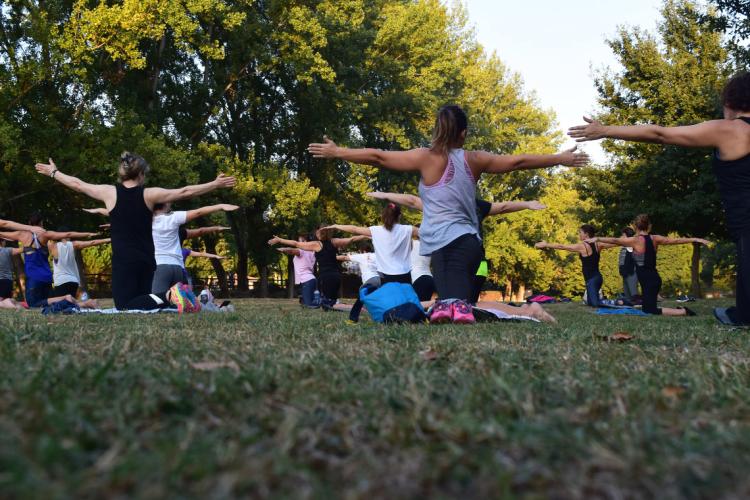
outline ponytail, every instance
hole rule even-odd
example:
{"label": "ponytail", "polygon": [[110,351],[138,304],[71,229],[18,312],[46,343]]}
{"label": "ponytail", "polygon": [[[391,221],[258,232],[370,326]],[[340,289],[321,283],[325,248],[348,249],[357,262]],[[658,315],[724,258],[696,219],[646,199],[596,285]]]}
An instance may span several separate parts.
{"label": "ponytail", "polygon": [[388,203],[384,209],[382,213],[382,221],[385,228],[389,231],[391,231],[395,224],[399,222],[401,215],[401,210],[399,206],[393,203]]}
{"label": "ponytail", "polygon": [[463,134],[468,129],[468,120],[464,111],[458,105],[445,105],[439,109],[436,119],[435,126],[433,132],[431,150],[441,154],[447,154],[450,149],[456,148],[462,146],[464,138]]}

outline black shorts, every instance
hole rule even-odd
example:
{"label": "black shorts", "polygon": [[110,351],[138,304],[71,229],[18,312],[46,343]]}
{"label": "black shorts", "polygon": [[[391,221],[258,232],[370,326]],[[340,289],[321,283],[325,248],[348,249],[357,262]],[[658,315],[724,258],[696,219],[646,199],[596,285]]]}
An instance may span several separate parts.
{"label": "black shorts", "polygon": [[13,297],[13,280],[7,279],[2,279],[0,282],[0,300],[11,298]]}

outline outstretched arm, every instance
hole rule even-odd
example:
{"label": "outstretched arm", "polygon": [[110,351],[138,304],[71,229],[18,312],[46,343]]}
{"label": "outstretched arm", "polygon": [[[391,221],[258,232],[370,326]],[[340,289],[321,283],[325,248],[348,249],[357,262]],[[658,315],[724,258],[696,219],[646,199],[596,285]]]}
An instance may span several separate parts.
{"label": "outstretched arm", "polygon": [[300,250],[296,248],[281,247],[276,250],[287,255],[299,256],[300,254]]}
{"label": "outstretched arm", "polygon": [[208,206],[193,210],[188,211],[186,219],[188,223],[189,222],[196,219],[209,214],[221,211],[227,212],[236,210],[240,207],[236,205],[226,204],[218,204],[216,205]]}
{"label": "outstretched arm", "polygon": [[144,189],[144,198],[148,206],[152,208],[156,203],[170,203],[199,196],[208,193],[217,189],[226,189],[234,187],[236,183],[235,177],[219,174],[215,180],[207,183],[182,187],[177,189],[151,188]]}
{"label": "outstretched arm", "polygon": [[58,241],[65,239],[79,239],[90,238],[99,235],[99,233],[87,232],[63,232],[47,231],[41,235],[39,239]]}
{"label": "outstretched arm", "polygon": [[707,239],[687,237],[689,238],[673,238],[656,235],[653,235],[652,238],[657,245],[676,245],[696,243],[707,246],[708,246],[712,243]]}
{"label": "outstretched arm", "polygon": [[367,196],[380,200],[384,200],[419,211],[422,211],[423,207],[421,198],[415,195],[410,194],[406,194],[383,192],[368,192]]}
{"label": "outstretched arm", "polygon": [[336,143],[324,136],[324,143],[311,143],[307,150],[316,158],[323,158],[330,159],[337,158],[354,163],[402,171],[419,171],[422,165],[429,154],[429,150],[423,148],[404,151],[385,151],[377,149],[354,149],[339,147]]}
{"label": "outstretched arm", "polygon": [[[595,237],[585,241],[590,244],[598,243],[601,245],[613,246],[632,247],[636,246],[639,238],[636,236],[631,237],[621,237],[617,238],[611,237]],[[602,248],[608,248],[603,246],[602,246]]]}
{"label": "outstretched arm", "polygon": [[86,241],[74,241],[73,243],[74,249],[78,250],[87,248],[101,245],[111,243],[111,237],[106,239],[102,239]]}
{"label": "outstretched arm", "polygon": [[362,236],[371,237],[372,235],[370,228],[366,227],[362,227],[353,225],[345,225],[333,224],[322,229],[331,229],[349,233]]}
{"label": "outstretched arm", "polygon": [[0,232],[0,238],[3,238],[7,240],[18,241],[20,241],[25,231],[3,231],[5,232]]}
{"label": "outstretched arm", "polygon": [[520,201],[498,202],[493,202],[488,215],[498,215],[516,212],[526,210],[541,210],[546,209],[546,206],[535,200],[530,201]]}
{"label": "outstretched arm", "polygon": [[17,223],[12,221],[4,220],[0,219],[0,229],[4,230],[13,231],[25,231],[37,233],[45,232],[45,229],[41,227],[37,226],[33,226],[22,224]]}
{"label": "outstretched arm", "polygon": [[581,254],[585,249],[582,243],[572,244],[560,244],[550,243],[543,241],[535,244],[535,248],[540,249],[550,249],[561,250]]}
{"label": "outstretched arm", "polygon": [[59,171],[51,157],[48,164],[38,163],[35,166],[37,172],[51,177],[56,181],[65,186],[75,191],[80,192],[94,199],[104,202],[108,210],[113,209],[116,202],[116,190],[114,186],[110,185],[97,185],[87,183],[73,176],[65,174]]}
{"label": "outstretched arm", "polygon": [[362,235],[352,237],[348,238],[332,238],[331,241],[335,248],[342,248],[350,245],[357,242],[365,240],[370,238],[370,236]]}
{"label": "outstretched arm", "polygon": [[482,151],[474,151],[467,154],[467,159],[472,168],[482,173],[506,173],[518,170],[540,169],[559,165],[575,167],[585,166],[589,161],[589,156],[584,152],[576,152],[577,146],[558,154],[542,155],[498,155]]}
{"label": "outstretched arm", "polygon": [[603,124],[599,121],[584,116],[585,125],[571,127],[568,131],[569,136],[579,142],[591,141],[605,138],[620,139],[629,141],[668,144],[687,147],[714,147],[719,148],[729,140],[734,140],[736,130],[731,120],[714,120],[688,126],[666,127],[655,125],[609,126]]}
{"label": "outstretched arm", "polygon": [[322,243],[318,241],[305,242],[301,242],[293,240],[285,239],[276,236],[267,242],[272,246],[279,244],[285,245],[286,246],[308,251],[317,252],[322,249]]}
{"label": "outstretched arm", "polygon": [[215,259],[222,260],[227,259],[225,258],[227,257],[214,254],[203,252],[201,252],[191,251],[189,257],[198,257]]}
{"label": "outstretched arm", "polygon": [[220,226],[209,226],[211,227],[206,227],[191,229],[187,229],[187,239],[191,239],[204,236],[210,234],[216,233],[224,231],[231,229],[232,228]]}
{"label": "outstretched arm", "polygon": [[83,208],[82,210],[88,213],[105,216],[109,216],[109,210],[106,208]]}

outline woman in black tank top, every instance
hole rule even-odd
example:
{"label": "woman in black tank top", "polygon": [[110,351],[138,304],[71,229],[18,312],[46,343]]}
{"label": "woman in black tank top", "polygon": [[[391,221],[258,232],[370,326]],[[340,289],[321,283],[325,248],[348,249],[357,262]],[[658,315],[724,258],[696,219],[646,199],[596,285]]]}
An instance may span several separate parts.
{"label": "woman in black tank top", "polygon": [[121,155],[118,171],[120,183],[113,185],[92,185],[59,171],[52,160],[47,164],[36,164],[36,171],[52,178],[70,189],[81,192],[94,199],[104,202],[110,217],[112,245],[112,290],[115,307],[119,309],[154,309],[168,306],[170,301],[179,304],[180,311],[189,300],[187,311],[197,308],[195,298],[190,290],[182,290],[181,297],[150,294],[155,262],[151,225],[153,216],[152,209],[156,203],[167,203],[190,198],[221,188],[232,188],[236,182],[234,177],[225,177],[222,173],[213,182],[176,189],[144,188],[146,176],[150,169],[149,164],[140,156],[126,152]]}
{"label": "woman in black tank top", "polygon": [[650,234],[651,228],[651,223],[648,215],[642,214],[636,217],[634,224],[638,233],[631,237],[609,238],[597,237],[587,241],[633,248],[633,255],[636,265],[636,272],[642,291],[642,311],[650,314],[672,316],[692,316],[696,314],[687,308],[658,308],[657,304],[662,282],[657,270],[657,245],[673,245],[698,243],[707,245],[711,242],[698,238],[671,238]]}
{"label": "woman in black tank top", "polygon": [[356,242],[367,239],[367,236],[356,236],[348,238],[331,238],[331,230],[322,225],[315,234],[319,241],[299,241],[274,237],[268,243],[273,246],[279,244],[288,247],[315,252],[318,271],[318,285],[321,296],[321,307],[326,310],[332,309],[338,300],[341,283],[341,268],[337,256],[338,250]]}
{"label": "woman in black tank top", "polygon": [[606,126],[595,120],[586,118],[587,124],[570,128],[568,134],[579,142],[608,138],[632,141],[668,144],[686,147],[715,148],[713,164],[729,229],[737,247],[737,275],[736,306],[732,308],[716,308],[713,313],[720,322],[730,325],[750,325],[750,73],[742,72],[730,79],[722,92],[723,120],[711,120],[695,126],[662,127],[654,125],[620,126]]}
{"label": "woman in black tank top", "polygon": [[580,242],[575,244],[569,245],[548,243],[543,241],[536,244],[534,248],[543,249],[548,248],[576,253],[578,254],[581,261],[586,293],[586,304],[592,307],[600,307],[600,291],[603,284],[603,278],[599,270],[600,254],[600,250],[611,247],[614,245],[591,243],[587,241],[595,236],[595,229],[590,224],[584,224],[579,229],[578,235]]}

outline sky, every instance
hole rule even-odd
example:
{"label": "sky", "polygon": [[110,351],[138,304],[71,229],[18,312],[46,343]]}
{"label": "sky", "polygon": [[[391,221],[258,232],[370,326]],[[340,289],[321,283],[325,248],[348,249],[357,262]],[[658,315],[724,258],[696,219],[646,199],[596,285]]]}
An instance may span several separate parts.
{"label": "sky", "polygon": [[[489,53],[494,51],[510,70],[520,74],[528,91],[534,91],[543,108],[554,110],[561,130],[582,123],[582,115],[596,111],[596,93],[593,83],[594,70],[606,67],[617,68],[617,62],[604,40],[615,37],[619,26],[640,27],[654,32],[659,18],[660,0],[573,0],[568,2],[557,0],[465,0],[470,22],[475,27],[477,39]],[[596,162],[603,162],[605,156],[598,143],[587,143],[583,147]]]}

